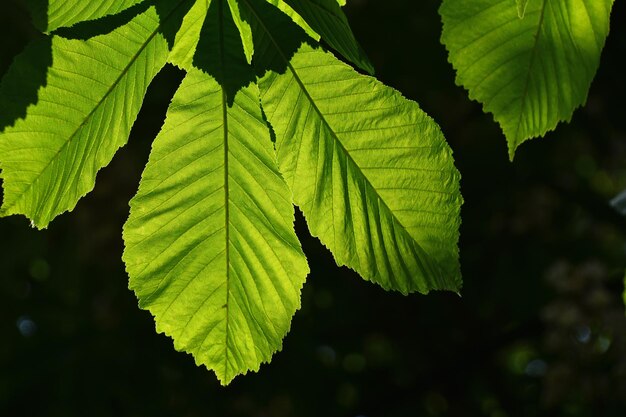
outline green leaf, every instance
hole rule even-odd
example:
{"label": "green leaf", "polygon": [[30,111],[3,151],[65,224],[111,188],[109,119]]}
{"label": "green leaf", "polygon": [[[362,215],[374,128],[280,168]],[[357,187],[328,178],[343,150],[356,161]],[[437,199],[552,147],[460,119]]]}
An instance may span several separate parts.
{"label": "green leaf", "polygon": [[[0,134],[0,174],[4,181],[4,201],[0,212],[0,216],[23,214],[32,220],[32,224],[39,228],[45,227],[56,216],[75,207],[77,201],[94,187],[95,177],[99,169],[107,165],[118,148],[124,145],[139,110],[148,85],[164,64],[168,53],[166,41],[159,32],[160,24],[155,8],[151,8],[128,23],[108,34],[85,40],[69,40],[56,36],[52,38],[52,65],[48,72],[46,83],[38,92],[38,102],[27,109],[26,116]],[[3,83],[21,83],[20,72],[14,69],[11,77],[3,79]]]}
{"label": "green leaf", "polygon": [[425,293],[433,289],[460,289],[460,277],[457,246],[461,197],[459,190],[459,175],[453,164],[452,154],[439,128],[415,103],[405,99],[399,93],[370,77],[361,75],[329,54],[313,48],[302,32],[291,31],[280,14],[259,0],[242,0],[250,19],[255,41],[255,63],[262,72],[271,67],[260,83],[262,105],[269,121],[274,129],[280,169],[294,195],[294,200],[304,213],[311,233],[330,249],[339,265],[347,265],[366,279],[404,293],[419,291]]}
{"label": "green leaf", "polygon": [[280,168],[294,194],[294,201],[302,209],[312,234],[318,237],[332,252],[338,264],[349,266],[366,279],[377,283],[387,289],[394,289],[406,293],[414,291],[425,293],[432,289],[459,290],[460,282],[457,246],[461,197],[459,191],[459,175],[453,164],[451,152],[438,127],[415,103],[405,99],[399,93],[369,77],[362,76],[327,53],[305,46],[292,59],[285,74],[269,73],[261,82],[262,102],[268,118],[275,130]]}
{"label": "green leaf", "polygon": [[254,50],[253,42],[250,25],[242,18],[237,0],[228,0],[228,4],[235,23],[240,33],[243,46],[246,58],[248,63],[251,63]]}
{"label": "green leaf", "polygon": [[[287,4],[285,0],[265,0],[270,4],[276,7],[286,15],[290,17],[293,21],[305,31],[307,35],[311,37],[312,39],[319,40],[320,37],[298,13],[288,4]],[[244,0],[239,0],[240,4]]]}
{"label": "green leaf", "polygon": [[182,69],[189,70],[193,67],[193,60],[199,40],[200,35],[211,1],[212,0],[196,0],[183,19],[181,26],[177,32],[175,38],[174,45],[171,50],[168,61]]}
{"label": "green leaf", "polygon": [[453,164],[452,153],[436,123],[413,102],[371,77],[361,75],[329,54],[312,47],[303,33],[288,25],[283,16],[259,0],[243,0],[255,40],[255,62],[260,74],[271,68],[259,84],[263,109],[276,134],[276,144],[280,169],[294,195],[294,202],[302,209],[312,234],[330,249],[339,265],[347,265],[367,280],[404,293],[415,291],[426,293],[433,289],[459,290],[461,284],[457,246],[462,198],[459,189],[459,174]]}
{"label": "green leaf", "polygon": [[294,215],[288,188],[278,171],[268,129],[262,118],[256,85],[238,91],[232,105],[228,105],[226,91],[209,75],[193,69],[187,76],[173,100],[163,129],[156,140],[137,195],[131,202],[131,215],[124,229],[125,250],[124,257],[130,277],[130,286],[140,299],[140,306],[151,311],[157,321],[157,330],[173,337],[177,349],[192,353],[197,363],[214,370],[224,385],[248,370],[258,370],[261,362],[269,361],[273,352],[281,348],[282,339],[289,329],[291,317],[300,306],[300,291],[309,269],[293,229]]}
{"label": "green leaf", "polygon": [[442,40],[449,52],[449,59],[457,72],[457,83],[468,89],[470,97],[482,103],[485,111],[492,113],[503,130],[508,142],[510,159],[521,142],[540,136],[555,128],[560,121],[569,121],[576,107],[584,104],[592,80],[598,67],[600,55],[609,30],[609,19],[613,0],[528,0],[524,18],[519,18],[517,5],[511,0],[444,0],[440,9],[443,22]]}
{"label": "green leaf", "polygon": [[100,0],[96,1],[88,0],[79,1],[57,0],[26,0],[31,4],[31,8],[36,16],[34,20],[47,22],[46,27],[40,28],[44,31],[50,32],[61,27],[68,27],[82,21],[93,20],[109,15],[116,14],[135,5],[141,3],[146,0]]}
{"label": "green leaf", "polygon": [[374,69],[362,48],[356,40],[352,32],[347,19],[336,0],[285,0],[298,14],[304,18],[307,22],[332,48],[336,50],[352,62],[370,74],[374,74]]}
{"label": "green leaf", "polygon": [[283,338],[289,329],[291,318],[300,305],[300,290],[308,273],[308,267],[293,228],[294,214],[290,191],[279,172],[269,129],[263,117],[252,67],[247,63],[241,37],[226,0],[212,0],[206,14],[193,64],[172,102],[163,128],[156,140],[137,195],[131,202],[131,215],[124,229],[125,250],[124,257],[130,277],[130,286],[137,294],[141,307],[150,310],[155,317],[158,330],[172,336],[177,349],[192,353],[197,363],[214,370],[223,384],[229,383],[236,375],[256,369],[281,347]]}

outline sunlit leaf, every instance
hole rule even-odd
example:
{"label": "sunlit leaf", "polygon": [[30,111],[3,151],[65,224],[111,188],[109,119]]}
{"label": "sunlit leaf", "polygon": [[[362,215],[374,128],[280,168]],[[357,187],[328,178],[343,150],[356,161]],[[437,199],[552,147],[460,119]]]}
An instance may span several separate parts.
{"label": "sunlit leaf", "polygon": [[113,15],[140,3],[146,0],[100,0],[96,1],[90,0],[79,1],[57,0],[25,0],[28,2],[37,22],[42,22],[42,30],[50,32],[61,27],[68,27],[82,21],[93,20],[109,15]]}
{"label": "sunlit leaf", "polygon": [[[289,17],[299,26],[307,33],[307,35],[314,39],[319,40],[319,36],[299,14],[284,0],[265,0],[270,4],[275,6],[282,12]],[[239,0],[240,4],[243,1]]]}
{"label": "sunlit leaf", "polygon": [[444,0],[440,9],[443,22],[442,40],[449,52],[449,59],[457,72],[457,83],[468,89],[471,98],[482,103],[485,111],[493,113],[507,139],[511,159],[518,145],[531,138],[541,136],[553,129],[562,121],[569,121],[575,108],[585,103],[589,88],[598,66],[601,52],[609,30],[609,19],[613,0],[534,0],[526,2],[524,19],[519,18],[519,4],[510,0]]}
{"label": "sunlit leaf", "polygon": [[405,99],[397,92],[370,78],[363,77],[328,54],[305,46],[290,62],[289,71],[283,75],[271,73],[261,83],[263,105],[277,136],[277,147],[281,170],[294,193],[295,202],[302,210],[312,233],[331,249],[338,264],[349,266],[365,278],[375,282],[387,289],[395,289],[405,293],[413,291],[427,292],[433,289],[459,290],[460,284],[457,247],[460,203],[459,176],[453,164],[451,153],[438,127],[415,103]]}
{"label": "sunlit leaf", "polygon": [[130,286],[137,294],[141,307],[150,310],[155,317],[158,330],[172,336],[177,349],[192,353],[197,363],[214,370],[221,382],[227,385],[236,375],[257,369],[282,347],[282,339],[289,330],[291,318],[300,305],[300,291],[309,269],[294,230],[294,211],[289,188],[279,172],[269,129],[261,114],[258,87],[250,82],[254,77],[226,0],[212,0],[206,18],[206,27],[214,30],[204,33],[197,53],[207,53],[207,60],[199,56],[194,61],[201,69],[191,69],[172,101],[163,129],[156,139],[137,194],[131,202],[131,214],[124,228],[125,253],[124,258],[130,278]]}
{"label": "sunlit leaf", "polygon": [[131,202],[131,215],[124,229],[125,250],[124,257],[131,280],[130,285],[140,300],[140,306],[154,313],[158,330],[173,337],[176,348],[192,353],[197,363],[215,371],[222,383],[227,384],[238,374],[259,369],[259,365],[270,360],[272,353],[281,348],[283,338],[289,329],[291,318],[300,305],[300,290],[309,269],[293,229],[294,216],[288,188],[278,171],[268,129],[262,119],[256,87],[243,88],[236,96],[232,105],[228,105],[225,92],[209,75],[193,70],[183,82],[171,105],[164,128],[156,140],[137,195]]}
{"label": "sunlit leaf", "polygon": [[273,28],[287,29],[280,16],[257,0],[244,0],[251,16],[258,20],[253,26],[256,51],[267,59],[256,63],[262,67],[276,68],[260,81],[262,105],[275,132],[280,169],[294,194],[294,200],[304,213],[311,232],[330,249],[339,265],[347,265],[366,279],[403,293],[436,289],[459,290],[460,282],[457,242],[460,210],[459,175],[453,164],[451,152],[437,125],[414,103],[370,77],[361,75],[329,54],[304,44],[294,56],[291,51],[296,33],[279,39]]}
{"label": "sunlit leaf", "polygon": [[245,21],[241,16],[237,0],[228,0],[228,4],[230,8],[234,21],[240,33],[245,55],[246,55],[247,62],[251,62],[254,49],[252,36],[250,27],[248,22]]}
{"label": "sunlit leaf", "polygon": [[168,58],[168,62],[172,63],[182,69],[191,69],[193,65],[193,58],[195,54],[200,35],[211,0],[196,0],[183,19],[181,26],[176,35],[174,45],[171,50],[170,54]]}
{"label": "sunlit leaf", "polygon": [[[48,71],[46,85],[39,90],[37,103],[28,107],[26,116],[0,134],[0,161],[1,175],[4,181],[4,199],[0,215],[22,214],[30,218],[34,226],[41,228],[46,226],[54,217],[74,207],[79,199],[93,188],[97,171],[109,163],[117,149],[125,144],[150,82],[164,64],[168,53],[166,39],[159,33],[160,20],[152,6],[147,11],[111,33],[86,40],[70,40],[55,36],[51,42],[52,66]],[[21,83],[20,71],[14,69],[2,83]]]}

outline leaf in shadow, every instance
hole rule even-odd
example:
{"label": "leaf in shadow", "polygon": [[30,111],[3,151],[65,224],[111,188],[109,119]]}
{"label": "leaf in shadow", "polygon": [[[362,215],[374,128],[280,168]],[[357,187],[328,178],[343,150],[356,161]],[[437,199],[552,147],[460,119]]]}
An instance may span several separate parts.
{"label": "leaf in shadow", "polygon": [[27,106],[38,103],[38,89],[46,85],[47,71],[52,65],[51,37],[44,37],[30,43],[22,53],[18,55],[0,83],[0,133],[6,128],[13,125],[17,119],[25,118]]}
{"label": "leaf in shadow", "polygon": [[31,17],[32,22],[35,27],[42,32],[46,32],[48,24],[48,0],[25,0],[25,5],[28,10]]}
{"label": "leaf in shadow", "polygon": [[156,10],[162,23],[160,32],[165,38],[170,49],[172,49],[175,41],[176,35],[181,27],[185,16],[193,6],[195,0],[180,0],[176,1],[168,0],[157,0],[155,3]]}
{"label": "leaf in shadow", "polygon": [[307,33],[289,17],[274,6],[263,0],[241,0],[240,7],[242,11],[243,19],[247,21],[251,27],[255,50],[253,58],[253,65],[258,77],[262,77],[266,72],[271,71],[279,73],[285,73],[290,59],[300,48],[305,43],[314,47],[319,46],[317,42],[306,34]]}
{"label": "leaf in shadow", "polygon": [[213,0],[210,5],[202,29],[199,41],[193,61],[194,66],[213,77],[225,91],[229,106],[232,105],[237,92],[255,80],[255,76],[252,66],[247,63],[241,38],[228,6],[225,0]]}

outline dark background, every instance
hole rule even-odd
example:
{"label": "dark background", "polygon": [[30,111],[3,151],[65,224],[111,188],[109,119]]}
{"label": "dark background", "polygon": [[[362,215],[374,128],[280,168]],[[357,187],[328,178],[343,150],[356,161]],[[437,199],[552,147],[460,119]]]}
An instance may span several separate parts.
{"label": "dark background", "polygon": [[[611,31],[586,106],[575,113],[571,123],[560,125],[556,132],[522,145],[513,164],[508,161],[505,139],[491,117],[456,84],[444,47],[438,43],[441,29],[436,0],[349,0],[346,10],[354,30],[377,69],[377,77],[419,103],[442,126],[462,175],[463,206],[460,248],[464,287],[461,298],[451,293],[403,296],[385,291],[334,265],[331,255],[297,223],[312,270],[302,294],[303,302],[282,349],[260,372],[236,378],[229,387],[220,387],[213,373],[195,366],[190,355],[175,352],[170,338],[155,333],[151,314],[138,309],[135,295],[128,290],[122,254],[121,228],[128,214],[128,201],[137,189],[141,171],[181,74],[168,66],[154,81],[128,144],[99,175],[95,190],[80,202],[73,213],[60,216],[42,233],[31,229],[24,217],[0,219],[0,416],[151,416],[230,416],[277,417],[298,416],[395,417],[418,416],[626,416],[626,320],[622,300],[626,222],[607,205],[609,200],[626,187],[626,91],[624,61],[626,54],[626,4],[618,1],[613,10]],[[37,34],[19,0],[3,0],[0,6],[0,74],[5,73],[13,57]]]}

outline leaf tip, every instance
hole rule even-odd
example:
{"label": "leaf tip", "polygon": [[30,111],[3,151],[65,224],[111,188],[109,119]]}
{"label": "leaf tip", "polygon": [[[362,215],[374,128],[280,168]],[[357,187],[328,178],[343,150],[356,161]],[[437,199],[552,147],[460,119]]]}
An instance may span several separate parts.
{"label": "leaf tip", "polygon": [[512,164],[514,162],[515,152],[517,148],[518,145],[514,144],[511,144],[509,141],[508,152],[509,160]]}

